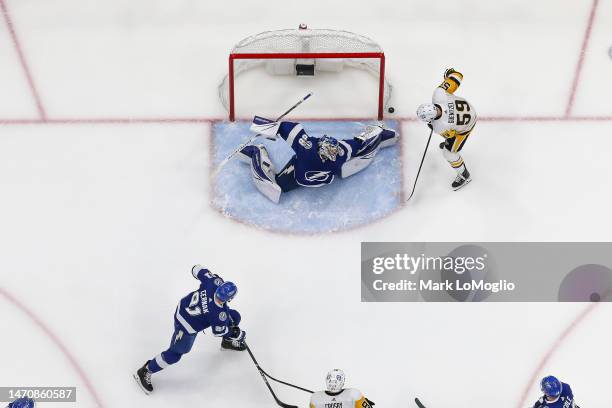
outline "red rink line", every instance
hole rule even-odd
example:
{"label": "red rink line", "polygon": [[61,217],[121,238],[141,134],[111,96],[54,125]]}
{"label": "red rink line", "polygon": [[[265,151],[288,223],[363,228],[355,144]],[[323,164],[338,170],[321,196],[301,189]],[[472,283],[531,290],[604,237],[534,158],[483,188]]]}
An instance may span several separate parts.
{"label": "red rink line", "polygon": [[26,306],[16,298],[0,287],[0,295],[4,296],[7,300],[29,317],[32,322],[42,330],[45,334],[59,349],[69,362],[80,378],[89,392],[98,407],[103,408],[104,406],[102,402],[88,377],[75,358],[64,344],[60,340],[58,336],[38,317]]}
{"label": "red rink line", "polygon": [[106,118],[75,118],[53,119],[0,119],[0,125],[85,125],[89,124],[93,125],[118,124],[189,124],[210,123],[218,120],[208,118],[186,117],[182,118],[178,117],[174,118],[170,117],[156,117],[145,118],[115,117],[117,118],[108,117]]}
{"label": "red rink line", "polygon": [[30,71],[17,35],[7,7],[4,0],[0,0],[0,6],[3,15],[15,49],[18,55],[22,69],[25,75],[32,95],[36,103],[38,113],[41,119],[46,119],[46,113],[41,100],[40,96],[34,83],[34,81]]}
{"label": "red rink line", "polygon": [[579,58],[577,64],[570,94],[565,113],[566,118],[570,116],[573,108],[576,93],[580,79],[585,56],[589,43],[591,34],[599,0],[593,0],[590,13],[581,48]]}
{"label": "red rink line", "polygon": [[525,408],[526,406],[528,394],[531,388],[538,380],[541,375],[543,370],[550,360],[551,358],[569,336],[578,326],[600,303],[596,302],[589,304],[568,326],[559,336],[555,341],[534,370],[529,380],[526,384],[520,399],[517,405],[517,408]]}
{"label": "red rink line", "polygon": [[[99,125],[146,124],[193,124],[222,122],[226,120],[222,118],[188,117],[132,117],[106,117],[104,118],[74,118],[52,119],[0,119],[0,125]],[[608,116],[572,116],[568,117],[562,116],[557,117],[553,116],[487,116],[479,117],[478,121],[485,122],[559,122],[603,122],[612,121],[612,115]],[[325,118],[323,117],[311,118],[294,118],[291,120],[302,121],[343,121],[366,122],[376,120],[372,118]],[[416,122],[416,117],[390,117],[386,120],[396,120],[402,122]],[[251,118],[243,118],[236,121],[251,121]]]}

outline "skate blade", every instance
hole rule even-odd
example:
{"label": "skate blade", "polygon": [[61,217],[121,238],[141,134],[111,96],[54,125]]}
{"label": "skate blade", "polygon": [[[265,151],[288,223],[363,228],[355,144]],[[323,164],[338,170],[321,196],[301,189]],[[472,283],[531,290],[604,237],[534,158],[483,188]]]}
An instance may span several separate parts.
{"label": "skate blade", "polygon": [[133,377],[135,380],[140,389],[147,395],[150,395],[150,392],[143,387],[137,374],[133,374]]}
{"label": "skate blade", "polygon": [[462,185],[452,189],[454,190],[452,191],[456,191],[464,187],[472,181],[471,177],[465,181],[466,182],[462,184]]}

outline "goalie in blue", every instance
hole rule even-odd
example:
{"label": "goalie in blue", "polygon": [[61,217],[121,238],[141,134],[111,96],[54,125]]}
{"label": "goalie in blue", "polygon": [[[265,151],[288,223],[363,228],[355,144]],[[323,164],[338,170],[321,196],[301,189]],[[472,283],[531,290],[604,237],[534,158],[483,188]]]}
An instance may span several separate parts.
{"label": "goalie in blue", "polygon": [[319,187],[332,183],[336,177],[346,178],[368,167],[380,149],[394,144],[398,138],[396,131],[379,126],[367,126],[361,134],[349,139],[338,139],[325,135],[321,138],[309,136],[300,123],[284,121],[277,122],[256,116],[250,130],[274,140],[279,136],[287,142],[295,153],[282,170],[276,173],[267,151],[263,145],[248,145],[237,154],[240,160],[250,165],[254,183],[260,192],[273,202],[278,203],[282,192],[287,192],[299,187]]}
{"label": "goalie in blue", "polygon": [[181,299],[176,309],[174,317],[174,329],[169,348],[146,362],[134,375],[136,381],[146,394],[152,393],[153,388],[150,376],[179,361],[183,355],[190,351],[198,333],[210,328],[214,337],[222,337],[221,347],[230,350],[242,351],[246,349],[246,332],[239,328],[241,317],[238,311],[229,308],[228,303],[236,296],[237,288],[234,283],[226,281],[199,265],[195,265],[192,269],[192,276],[200,281],[200,287]]}

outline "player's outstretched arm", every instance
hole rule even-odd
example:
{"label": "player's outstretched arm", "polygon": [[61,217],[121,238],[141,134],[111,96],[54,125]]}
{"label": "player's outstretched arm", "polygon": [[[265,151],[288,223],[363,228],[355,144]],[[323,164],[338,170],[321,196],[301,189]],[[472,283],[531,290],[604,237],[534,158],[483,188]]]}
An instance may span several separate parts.
{"label": "player's outstretched arm", "polygon": [[272,140],[276,139],[279,136],[285,140],[291,146],[293,150],[296,150],[299,142],[300,138],[306,134],[301,124],[296,122],[284,121],[273,121],[256,115],[250,128],[251,131],[259,135],[263,135]]}
{"label": "player's outstretched arm", "polygon": [[463,79],[463,74],[453,69],[454,68],[450,68],[445,71],[444,76],[444,82],[438,87],[451,94],[453,94],[459,87]]}

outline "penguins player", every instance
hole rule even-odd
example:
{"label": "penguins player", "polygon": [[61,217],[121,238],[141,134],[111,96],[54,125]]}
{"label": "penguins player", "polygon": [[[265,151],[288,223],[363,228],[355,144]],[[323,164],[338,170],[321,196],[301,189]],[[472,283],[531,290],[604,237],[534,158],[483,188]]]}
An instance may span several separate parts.
{"label": "penguins player", "polygon": [[374,406],[374,403],[370,401],[358,390],[354,388],[344,388],[345,379],[345,375],[343,371],[339,369],[334,369],[329,371],[326,377],[326,390],[313,393],[310,400],[310,408],[370,408]]}
{"label": "penguins player", "polygon": [[458,174],[450,186],[456,191],[471,182],[471,177],[462,157],[459,153],[463,148],[477,121],[477,115],[472,105],[464,98],[454,95],[463,80],[463,75],[451,67],[444,72],[444,81],[433,93],[432,103],[420,105],[417,110],[417,115],[420,120],[428,123],[429,128],[446,139],[439,146],[445,159]]}

